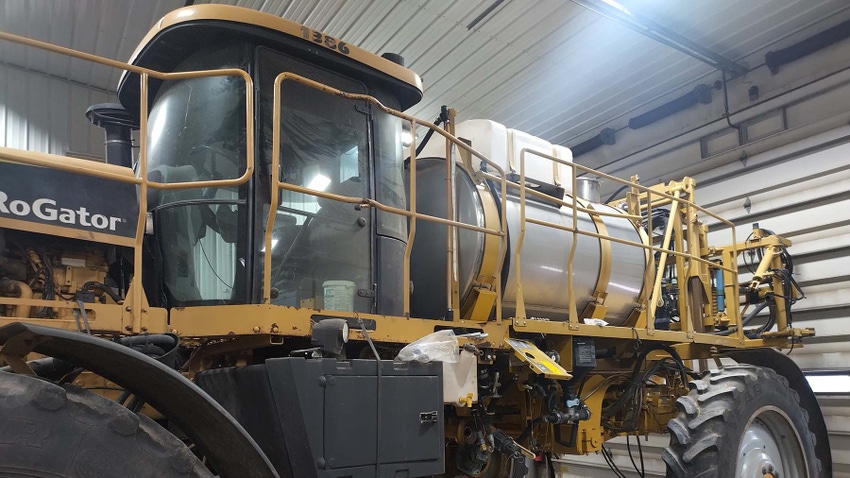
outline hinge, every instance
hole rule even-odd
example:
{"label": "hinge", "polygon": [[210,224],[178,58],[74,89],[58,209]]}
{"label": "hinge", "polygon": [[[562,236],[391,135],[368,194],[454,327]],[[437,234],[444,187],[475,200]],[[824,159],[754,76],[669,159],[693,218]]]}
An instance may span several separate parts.
{"label": "hinge", "polygon": [[378,289],[377,283],[373,283],[371,289],[358,289],[357,292],[358,297],[367,298],[372,298],[372,306],[373,310],[377,310],[377,287]]}

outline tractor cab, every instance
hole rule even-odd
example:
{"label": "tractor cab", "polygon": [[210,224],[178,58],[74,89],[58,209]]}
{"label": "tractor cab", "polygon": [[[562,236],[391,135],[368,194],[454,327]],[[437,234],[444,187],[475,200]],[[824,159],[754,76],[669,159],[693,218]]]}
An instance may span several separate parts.
{"label": "tractor cab", "polygon": [[[407,218],[290,190],[281,190],[276,204],[270,204],[275,175],[282,182],[320,192],[374,199],[388,206],[407,208],[400,120],[360,99],[333,95],[293,78],[305,78],[348,93],[370,95],[388,107],[402,111],[422,99],[420,78],[402,66],[400,56],[379,57],[321,33],[274,16],[240,8],[204,5],[177,10],[163,19],[135,51],[131,64],[164,72],[234,69],[247,71],[253,84],[235,75],[194,77],[171,80],[149,79],[147,133],[148,179],[161,183],[194,182],[240,178],[249,167],[248,142],[253,142],[253,171],[247,181],[235,186],[148,190],[148,209],[153,228],[146,239],[146,276],[155,280],[144,285],[152,305],[175,306],[259,303],[396,315],[402,315],[401,268],[407,237]],[[140,74],[126,73],[119,87],[119,100],[131,115],[140,115]],[[276,108],[278,112],[280,168],[271,171]],[[270,297],[264,297],[263,270],[265,261],[271,261]],[[274,214],[270,250],[266,250],[265,229],[269,213]],[[246,87],[253,90],[253,108],[246,108]],[[283,72],[287,74],[276,89],[275,82]]]}

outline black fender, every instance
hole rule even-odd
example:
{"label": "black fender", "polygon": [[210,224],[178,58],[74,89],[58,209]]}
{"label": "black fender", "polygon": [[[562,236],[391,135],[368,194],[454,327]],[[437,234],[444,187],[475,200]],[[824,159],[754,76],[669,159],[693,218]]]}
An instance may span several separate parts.
{"label": "black fender", "polygon": [[218,403],[196,385],[176,371],[151,358],[128,347],[100,338],[76,332],[29,324],[13,323],[0,328],[0,344],[4,345],[1,351],[4,355],[21,356],[32,351],[73,363],[107,379],[139,396],[165,416],[172,420],[193,442],[212,464],[219,475],[225,477],[280,478],[269,459],[243,427]]}
{"label": "black fender", "polygon": [[820,460],[826,476],[832,476],[832,462],[828,431],[826,427],[824,418],[816,397],[802,371],[793,360],[783,354],[771,349],[755,349],[730,352],[726,355],[737,362],[770,368],[787,379],[790,387],[798,393],[801,407],[809,413],[809,427],[816,437],[815,453]]}

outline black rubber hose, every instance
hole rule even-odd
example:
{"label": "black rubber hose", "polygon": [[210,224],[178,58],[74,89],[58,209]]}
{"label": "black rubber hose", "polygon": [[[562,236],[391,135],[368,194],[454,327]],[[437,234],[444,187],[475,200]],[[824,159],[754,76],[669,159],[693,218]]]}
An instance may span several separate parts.
{"label": "black rubber hose", "polygon": [[166,365],[175,369],[179,368],[178,362],[177,364],[179,339],[175,334],[157,334],[122,337],[117,342],[128,347],[145,354]]}
{"label": "black rubber hose", "polygon": [[775,307],[772,304],[769,308],[769,316],[767,321],[762,326],[755,330],[749,331],[745,331],[746,337],[751,339],[760,337],[764,332],[768,331],[772,328],[775,323],[776,315]]}
{"label": "black rubber hose", "polygon": [[634,365],[631,379],[628,387],[621,397],[610,407],[602,412],[602,418],[607,419],[613,416],[621,410],[626,403],[634,394],[635,390],[640,384],[638,380],[640,373],[640,368],[648,354],[655,350],[662,350],[668,353],[673,359],[679,369],[683,383],[688,383],[686,370],[683,361],[677,352],[670,346],[663,344],[654,344],[641,352],[638,356]]}
{"label": "black rubber hose", "polygon": [[[527,438],[531,431],[534,426],[546,420],[546,415],[534,418],[526,427],[516,440],[519,443],[523,441]],[[548,394],[546,401],[547,411],[550,412],[556,410],[556,404],[552,402],[557,399],[557,392],[554,390]]]}
{"label": "black rubber hose", "polygon": [[[438,117],[433,124],[437,126],[448,121],[448,109],[445,105],[441,107],[441,111]],[[416,151],[417,157],[427,144],[434,132],[434,129],[429,129],[421,144],[417,147]]]}
{"label": "black rubber hose", "polygon": [[[746,316],[742,320],[742,327],[747,326],[756,316],[760,312],[766,307],[770,305],[770,301],[765,301],[757,306],[757,307]],[[737,327],[732,327],[722,331],[715,332],[716,335],[726,336],[731,334],[737,331]]]}
{"label": "black rubber hose", "polygon": [[[160,360],[171,355],[176,350],[180,340],[174,334],[157,334],[155,335],[142,335],[125,337],[118,339],[118,343]],[[73,363],[50,357],[28,361],[27,364],[37,376],[53,381],[58,380],[69,373],[77,366]],[[9,366],[0,367],[0,372],[14,372]]]}
{"label": "black rubber hose", "polygon": [[[426,134],[422,141],[416,148],[416,153],[418,157],[431,138],[434,133],[434,129],[429,129]],[[436,127],[440,125],[440,121],[439,119],[433,123]],[[409,162],[409,157],[406,162]]]}
{"label": "black rubber hose", "polygon": [[83,291],[87,291],[94,287],[102,291],[108,295],[117,303],[120,303],[124,300],[109,287],[102,283],[94,281],[90,281],[85,283],[84,283],[81,289]]}
{"label": "black rubber hose", "polygon": [[[433,135],[434,133],[434,129],[429,128],[425,136],[416,149],[416,153],[417,157],[418,157]],[[448,109],[445,105],[441,107],[441,111],[437,119],[433,122],[434,126],[439,126],[445,122],[449,120],[448,113]],[[404,160],[404,167],[407,168],[410,162],[410,156]],[[415,136],[415,131],[412,131],[411,134]]]}
{"label": "black rubber hose", "polygon": [[607,204],[613,200],[621,193],[627,188],[630,186],[628,185],[623,185],[616,191],[603,202],[603,204]]}
{"label": "black rubber hose", "polygon": [[[50,357],[47,357],[26,362],[37,376],[45,378],[52,381],[58,380],[69,373],[75,368],[75,364]],[[13,372],[10,366],[0,367],[0,372]]]}
{"label": "black rubber hose", "polygon": [[148,345],[158,346],[164,350],[169,350],[177,346],[178,342],[176,336],[169,334],[157,334],[153,335],[140,335],[124,337],[119,339],[120,344],[130,347]]}
{"label": "black rubber hose", "polygon": [[523,431],[515,441],[518,443],[522,443],[530,434],[533,427],[541,422],[545,421],[545,417],[537,417],[532,420],[526,427]]}
{"label": "black rubber hose", "polygon": [[[168,334],[159,334],[155,335],[143,335],[124,337],[117,341],[121,344],[131,348],[140,348],[157,349],[163,352],[168,352],[177,346],[178,342],[175,336]],[[72,363],[51,357],[40,358],[26,363],[32,368],[36,375],[48,378],[57,375],[61,376],[67,373],[76,366]],[[8,366],[0,368],[0,371],[10,371],[12,370]]]}

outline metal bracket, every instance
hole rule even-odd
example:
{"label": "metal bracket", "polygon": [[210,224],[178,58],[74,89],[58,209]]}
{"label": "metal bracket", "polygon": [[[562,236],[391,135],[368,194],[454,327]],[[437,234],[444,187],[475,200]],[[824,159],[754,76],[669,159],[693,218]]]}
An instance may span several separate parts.
{"label": "metal bracket", "polygon": [[568,372],[559,364],[530,342],[522,340],[506,338],[504,342],[513,349],[516,356],[523,362],[528,363],[532,370],[537,373],[543,375],[547,378],[558,380],[569,380],[573,376]]}
{"label": "metal bracket", "polygon": [[4,354],[0,353],[0,358],[10,367],[12,371],[19,374],[26,375],[35,376],[36,374],[25,360],[18,356]]}

